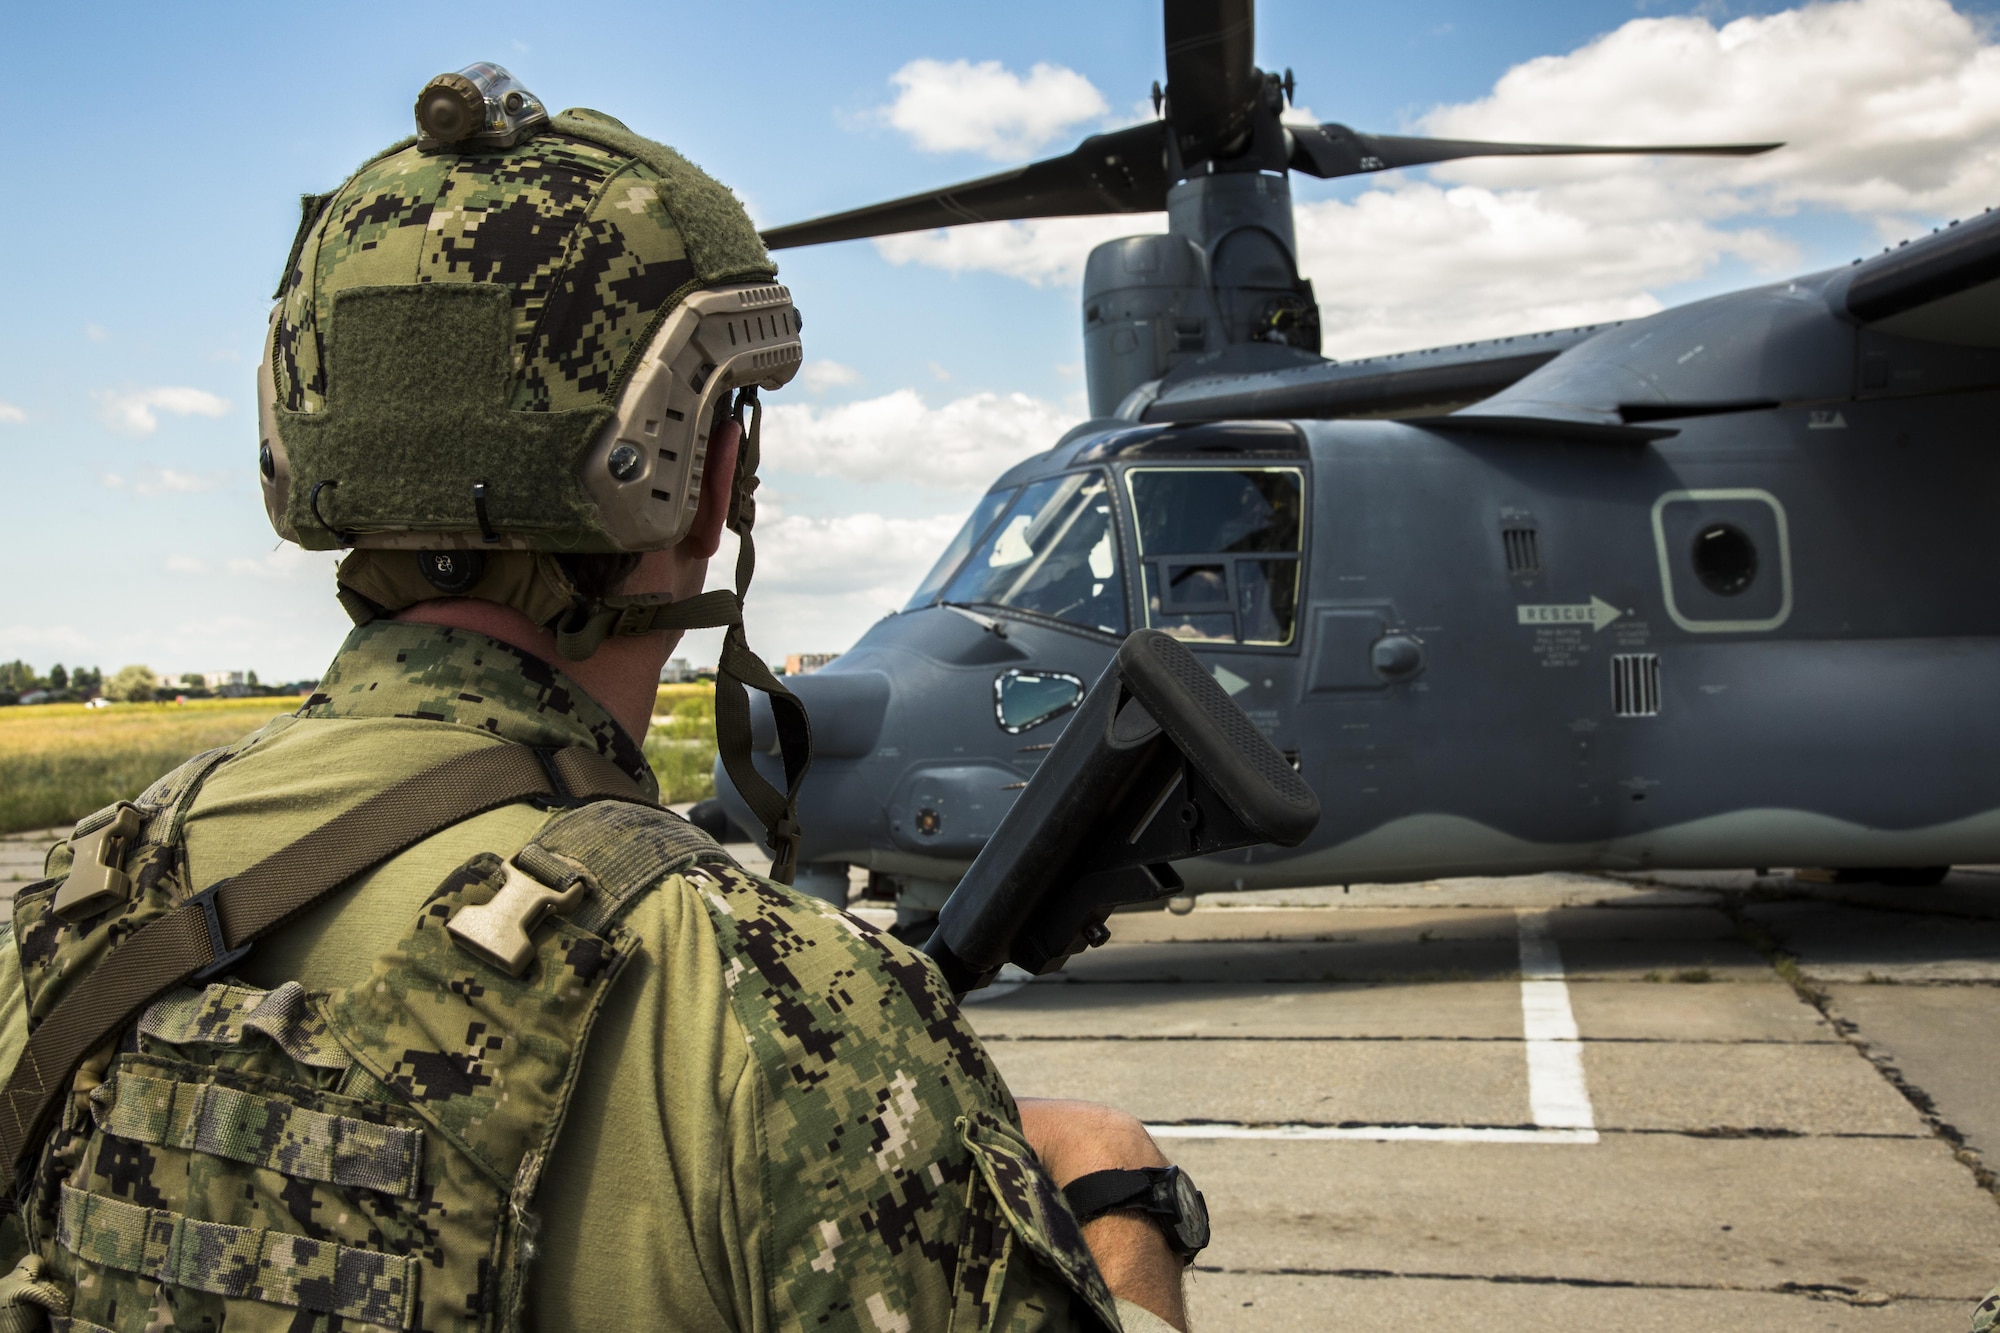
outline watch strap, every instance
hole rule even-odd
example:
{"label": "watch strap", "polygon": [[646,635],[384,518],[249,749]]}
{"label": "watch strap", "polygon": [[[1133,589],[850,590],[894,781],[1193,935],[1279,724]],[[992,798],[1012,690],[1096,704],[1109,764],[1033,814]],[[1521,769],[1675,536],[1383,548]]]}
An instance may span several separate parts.
{"label": "watch strap", "polygon": [[1090,1173],[1073,1180],[1063,1191],[1079,1223],[1086,1223],[1107,1212],[1126,1207],[1138,1207],[1150,1212],[1157,1211],[1153,1206],[1156,1169],[1111,1169]]}

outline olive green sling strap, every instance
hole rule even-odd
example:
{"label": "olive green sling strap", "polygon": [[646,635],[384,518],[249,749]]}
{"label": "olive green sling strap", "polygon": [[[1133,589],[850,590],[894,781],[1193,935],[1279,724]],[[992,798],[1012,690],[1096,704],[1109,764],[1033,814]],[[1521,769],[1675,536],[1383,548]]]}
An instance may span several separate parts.
{"label": "olive green sling strap", "polygon": [[0,1098],[0,1193],[10,1193],[82,1060],[135,1018],[160,992],[191,978],[214,974],[239,959],[258,938],[295,917],[357,875],[452,824],[480,813],[541,795],[578,803],[608,798],[649,804],[633,779],[597,753],[576,748],[544,749],[501,743],[453,758],[385,789],[241,872],[188,898],[132,933],[76,984],[35,1028]]}

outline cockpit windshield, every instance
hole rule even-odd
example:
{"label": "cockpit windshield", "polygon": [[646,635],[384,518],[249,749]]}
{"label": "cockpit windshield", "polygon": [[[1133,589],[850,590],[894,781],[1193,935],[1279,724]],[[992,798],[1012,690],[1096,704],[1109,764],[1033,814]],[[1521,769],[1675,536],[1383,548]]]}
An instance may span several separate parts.
{"label": "cockpit windshield", "polygon": [[965,522],[945,549],[903,609],[913,611],[930,604],[946,581],[956,571],[973,544],[986,533],[993,521],[1017,493],[1016,488],[991,491],[981,498]]}
{"label": "cockpit windshield", "polygon": [[968,605],[986,605],[1031,612],[1113,634],[1126,632],[1126,613],[1108,479],[1100,471],[1057,476],[1026,486],[982,540],[944,590],[943,601]]}
{"label": "cockpit windshield", "polygon": [[1126,473],[1137,522],[1149,624],[1183,639],[1280,645],[1292,642],[1299,590],[1303,478],[1301,469],[1285,467],[1133,468]]}

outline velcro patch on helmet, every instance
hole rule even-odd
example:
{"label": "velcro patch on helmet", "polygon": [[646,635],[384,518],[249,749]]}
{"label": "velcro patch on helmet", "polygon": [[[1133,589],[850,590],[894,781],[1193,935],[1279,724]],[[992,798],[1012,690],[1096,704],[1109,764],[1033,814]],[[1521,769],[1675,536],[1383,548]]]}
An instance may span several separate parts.
{"label": "velcro patch on helmet", "polygon": [[498,283],[423,283],[349,288],[335,294],[326,340],[326,391],[323,411],[277,413],[277,426],[289,459],[290,483],[285,514],[303,547],[323,550],[351,544],[358,534],[383,530],[521,539],[561,535],[568,550],[616,550],[579,483],[582,460],[611,414],[608,408],[521,412],[508,407],[513,364],[511,292]]}

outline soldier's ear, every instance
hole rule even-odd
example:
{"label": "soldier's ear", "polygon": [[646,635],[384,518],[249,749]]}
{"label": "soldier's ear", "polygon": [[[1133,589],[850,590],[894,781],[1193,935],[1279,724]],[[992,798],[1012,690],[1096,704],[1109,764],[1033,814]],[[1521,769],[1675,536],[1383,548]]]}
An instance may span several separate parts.
{"label": "soldier's ear", "polygon": [[689,560],[707,560],[717,552],[730,506],[742,429],[739,422],[729,418],[711,434],[705,461],[699,502],[693,525],[677,548],[677,553]]}

